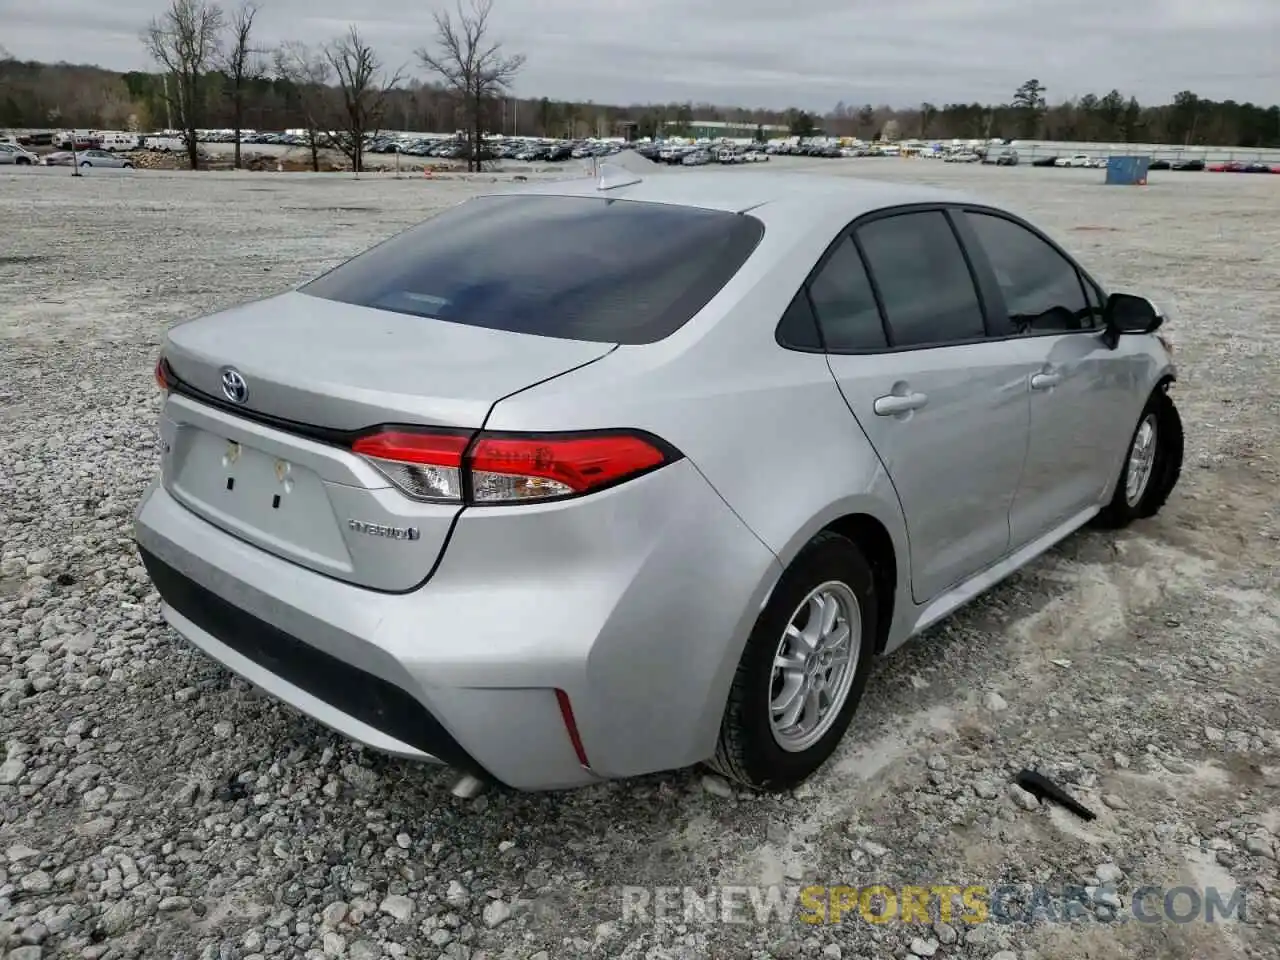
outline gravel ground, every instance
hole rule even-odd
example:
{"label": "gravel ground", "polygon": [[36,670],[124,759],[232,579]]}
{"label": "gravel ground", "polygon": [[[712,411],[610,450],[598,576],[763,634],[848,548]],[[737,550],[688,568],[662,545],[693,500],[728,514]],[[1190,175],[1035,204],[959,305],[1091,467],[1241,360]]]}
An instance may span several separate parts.
{"label": "gravel ground", "polygon": [[[307,958],[754,957],[1163,958],[1280,957],[1280,511],[1275,494],[1280,477],[1280,177],[1155,174],[1148,189],[1100,187],[1102,172],[962,167],[917,161],[781,161],[772,166],[963,184],[1033,216],[1114,285],[1145,289],[1170,308],[1182,379],[1175,392],[1189,431],[1185,478],[1162,515],[1119,534],[1085,531],[882,664],[836,760],[795,795],[745,796],[697,769],[555,795],[450,796],[448,773],[365,752],[257,693],[185,645],[164,623],[131,541],[131,512],[155,466],[153,360],[168,323],[285,288],[475,189],[465,181],[314,176],[29,171],[0,175],[0,889],[0,952],[13,960],[59,957]],[[1012,884],[1018,905],[1033,900],[1031,885],[1092,888],[1071,922],[869,924],[855,914],[839,925],[624,917],[621,887],[806,884]],[[1130,923],[1132,895],[1146,884],[1243,890],[1245,915],[1228,923]],[[1099,815],[1087,824],[1008,787],[1024,765],[1054,776]]]}

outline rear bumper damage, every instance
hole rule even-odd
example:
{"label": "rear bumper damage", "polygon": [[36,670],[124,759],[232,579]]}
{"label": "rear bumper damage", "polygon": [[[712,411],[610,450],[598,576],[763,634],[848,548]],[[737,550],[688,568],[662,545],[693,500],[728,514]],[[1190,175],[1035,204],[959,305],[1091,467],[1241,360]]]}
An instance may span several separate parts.
{"label": "rear bumper damage", "polygon": [[[523,790],[554,789],[685,766],[711,755],[728,689],[745,639],[779,570],[776,559],[729,509],[691,463],[682,461],[616,488],[571,502],[464,510],[439,566],[425,586],[406,594],[381,593],[324,576],[261,550],[215,527],[174,500],[159,482],[149,489],[137,513],[136,537],[169,623],[190,642],[257,686],[346,736],[392,754],[450,764]],[[568,701],[589,766],[582,765],[560,704]]]}

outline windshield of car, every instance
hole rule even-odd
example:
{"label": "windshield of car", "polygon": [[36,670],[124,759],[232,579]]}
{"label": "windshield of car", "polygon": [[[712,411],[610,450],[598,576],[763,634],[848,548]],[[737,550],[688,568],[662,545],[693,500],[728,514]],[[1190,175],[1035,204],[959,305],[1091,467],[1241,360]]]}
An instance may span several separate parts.
{"label": "windshield of car", "polygon": [[303,293],[329,300],[482,327],[568,339],[635,344],[654,342],[668,336],[692,318],[738,271],[760,241],[765,227],[756,217],[674,205],[591,197],[511,195],[477,198],[458,205],[352,259],[300,288]]}

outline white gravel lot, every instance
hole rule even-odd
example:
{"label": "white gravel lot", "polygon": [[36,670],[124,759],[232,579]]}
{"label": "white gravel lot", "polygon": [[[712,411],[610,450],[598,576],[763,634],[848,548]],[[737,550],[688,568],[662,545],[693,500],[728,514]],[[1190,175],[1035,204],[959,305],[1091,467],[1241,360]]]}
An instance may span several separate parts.
{"label": "white gravel lot", "polygon": [[[167,629],[131,542],[131,511],[155,467],[153,361],[163,330],[175,321],[283,289],[474,191],[466,181],[311,175],[34,171],[0,174],[0,952],[10,958],[377,958],[743,957],[1178,958],[1280,957],[1280,249],[1280,177],[1155,173],[1148,188],[1103,188],[1102,172],[972,167],[897,160],[781,162],[772,167],[958,184],[1008,203],[1054,233],[1112,286],[1147,290],[1171,310],[1188,444],[1184,479],[1162,515],[1119,534],[1085,531],[881,665],[837,759],[795,796],[746,796],[695,769],[553,796],[492,792],[468,802],[450,796],[448,774],[364,752],[234,679]],[[838,925],[623,919],[621,885],[807,884],[1012,884],[1015,905],[1031,900],[1031,886],[1106,885],[1068,922],[870,924],[854,914]],[[1133,923],[1132,895],[1145,885],[1243,890],[1245,915],[1229,922]],[[1099,815],[1087,824],[1008,789],[1012,774],[1028,765],[1055,777]]]}

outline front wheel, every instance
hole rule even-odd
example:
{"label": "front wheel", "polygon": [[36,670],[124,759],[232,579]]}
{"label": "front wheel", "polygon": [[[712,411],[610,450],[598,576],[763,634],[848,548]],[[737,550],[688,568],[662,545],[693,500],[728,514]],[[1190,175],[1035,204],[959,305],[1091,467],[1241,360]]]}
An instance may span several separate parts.
{"label": "front wheel", "polygon": [[84,161],[79,165],[83,168],[93,167],[89,161]]}
{"label": "front wheel", "polygon": [[1098,516],[1100,526],[1116,529],[1126,526],[1135,520],[1154,516],[1163,506],[1176,485],[1182,469],[1184,440],[1182,422],[1176,406],[1163,387],[1154,392],[1143,410],[1131,439],[1112,499]]}
{"label": "front wheel", "polygon": [[732,685],[715,756],[708,764],[720,773],[747,786],[760,789],[786,790],[807,779],[831,756],[846,731],[865,687],[873,656],[879,603],[870,566],[859,548],[845,537],[824,531],[806,546],[784,573],[750,635]]}
{"label": "front wheel", "polygon": [[125,162],[122,166],[123,169],[133,169],[134,165],[130,162]]}

